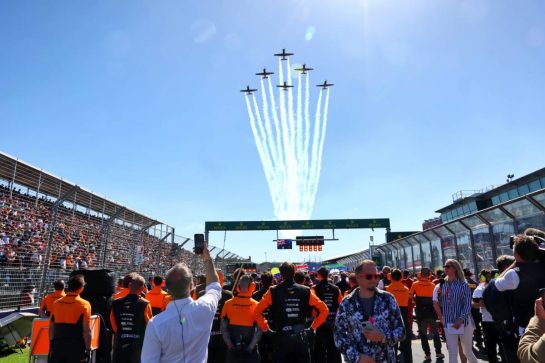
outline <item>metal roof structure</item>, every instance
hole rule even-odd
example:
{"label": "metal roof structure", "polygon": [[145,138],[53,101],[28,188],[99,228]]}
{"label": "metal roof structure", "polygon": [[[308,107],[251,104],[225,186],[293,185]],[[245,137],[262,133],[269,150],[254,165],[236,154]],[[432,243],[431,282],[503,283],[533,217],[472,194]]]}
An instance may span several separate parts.
{"label": "metal roof structure", "polygon": [[4,179],[18,185],[30,188],[30,189],[57,199],[64,195],[72,193],[68,200],[70,202],[110,217],[114,216],[119,219],[129,222],[142,228],[148,228],[163,223],[130,209],[116,202],[110,200],[60,177],[58,177],[40,168],[31,165],[7,154],[0,151],[0,178]]}

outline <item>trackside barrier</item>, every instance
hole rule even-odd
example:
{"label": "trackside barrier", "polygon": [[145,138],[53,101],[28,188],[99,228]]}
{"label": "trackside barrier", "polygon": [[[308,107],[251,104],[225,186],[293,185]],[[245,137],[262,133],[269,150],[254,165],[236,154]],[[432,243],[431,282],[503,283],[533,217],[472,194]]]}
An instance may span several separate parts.
{"label": "trackside barrier", "polygon": [[[50,318],[35,318],[32,323],[31,340],[29,362],[38,363],[46,363],[48,358],[50,343],[49,334]],[[99,346],[100,322],[100,317],[97,315],[92,315],[90,324],[91,326],[91,340],[92,362],[95,363],[96,357],[96,351]]]}

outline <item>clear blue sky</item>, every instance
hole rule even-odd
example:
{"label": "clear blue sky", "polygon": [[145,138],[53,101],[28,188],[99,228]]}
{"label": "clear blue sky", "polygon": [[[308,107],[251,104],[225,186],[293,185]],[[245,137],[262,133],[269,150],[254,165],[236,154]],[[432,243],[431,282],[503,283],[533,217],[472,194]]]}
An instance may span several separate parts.
{"label": "clear blue sky", "polygon": [[[314,219],[390,217],[393,231],[419,230],[424,219],[435,216],[434,211],[450,203],[451,194],[461,189],[475,189],[504,182],[507,172],[520,176],[544,166],[543,137],[545,130],[545,3],[540,1],[510,2],[488,1],[329,1],[325,0],[271,1],[147,1],[0,1],[0,98],[1,150],[65,178],[175,227],[178,234],[189,236],[203,230],[205,220],[266,220],[274,218],[269,192],[250,129],[243,97],[238,90],[247,84],[257,86],[256,70],[276,65],[273,53],[283,48],[296,52],[295,61],[315,66],[313,81],[328,79],[336,84],[332,90],[320,185],[313,214]],[[264,258],[299,260],[309,255],[275,250],[273,232],[227,233],[227,249],[261,262]],[[328,244],[322,254],[315,253],[313,258],[325,258],[367,248],[370,232],[339,232],[340,241]],[[224,234],[214,233],[211,242],[221,245]],[[383,241],[383,231],[374,231],[375,241]]]}

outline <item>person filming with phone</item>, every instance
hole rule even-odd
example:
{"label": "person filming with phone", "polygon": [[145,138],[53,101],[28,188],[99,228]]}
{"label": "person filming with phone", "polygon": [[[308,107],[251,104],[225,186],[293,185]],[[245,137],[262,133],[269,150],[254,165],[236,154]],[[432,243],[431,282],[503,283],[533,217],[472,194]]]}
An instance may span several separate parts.
{"label": "person filming with phone", "polygon": [[393,295],[376,287],[380,277],[375,262],[371,260],[364,260],[354,269],[358,285],[341,303],[336,317],[334,333],[335,344],[344,356],[344,361],[348,363],[396,363],[395,345],[405,338],[405,328],[399,308]]}
{"label": "person filming with phone", "polygon": [[165,311],[153,317],[147,324],[141,358],[141,363],[205,363],[207,359],[207,349],[213,320],[221,294],[221,288],[218,275],[208,249],[206,241],[200,247],[196,245],[195,252],[201,256],[204,266],[207,286],[204,295],[193,301],[191,295],[193,275],[185,263],[178,263],[169,270],[166,275],[166,286],[173,300],[167,306]]}
{"label": "person filming with phone", "polygon": [[521,362],[522,363],[536,363],[543,362],[545,357],[545,288],[540,290],[540,298],[535,301],[535,314],[531,319],[520,341],[518,349],[518,356]]}

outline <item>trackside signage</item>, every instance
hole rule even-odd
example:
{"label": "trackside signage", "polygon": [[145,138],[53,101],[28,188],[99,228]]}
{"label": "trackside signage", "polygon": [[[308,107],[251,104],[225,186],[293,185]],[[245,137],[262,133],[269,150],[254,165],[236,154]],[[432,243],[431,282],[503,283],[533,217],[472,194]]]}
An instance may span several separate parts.
{"label": "trackside signage", "polygon": [[267,230],[302,230],[325,229],[351,229],[374,228],[390,228],[390,222],[388,218],[378,218],[376,219],[342,219],[320,220],[299,220],[277,221],[237,221],[215,222],[205,222],[205,231],[244,231]]}

